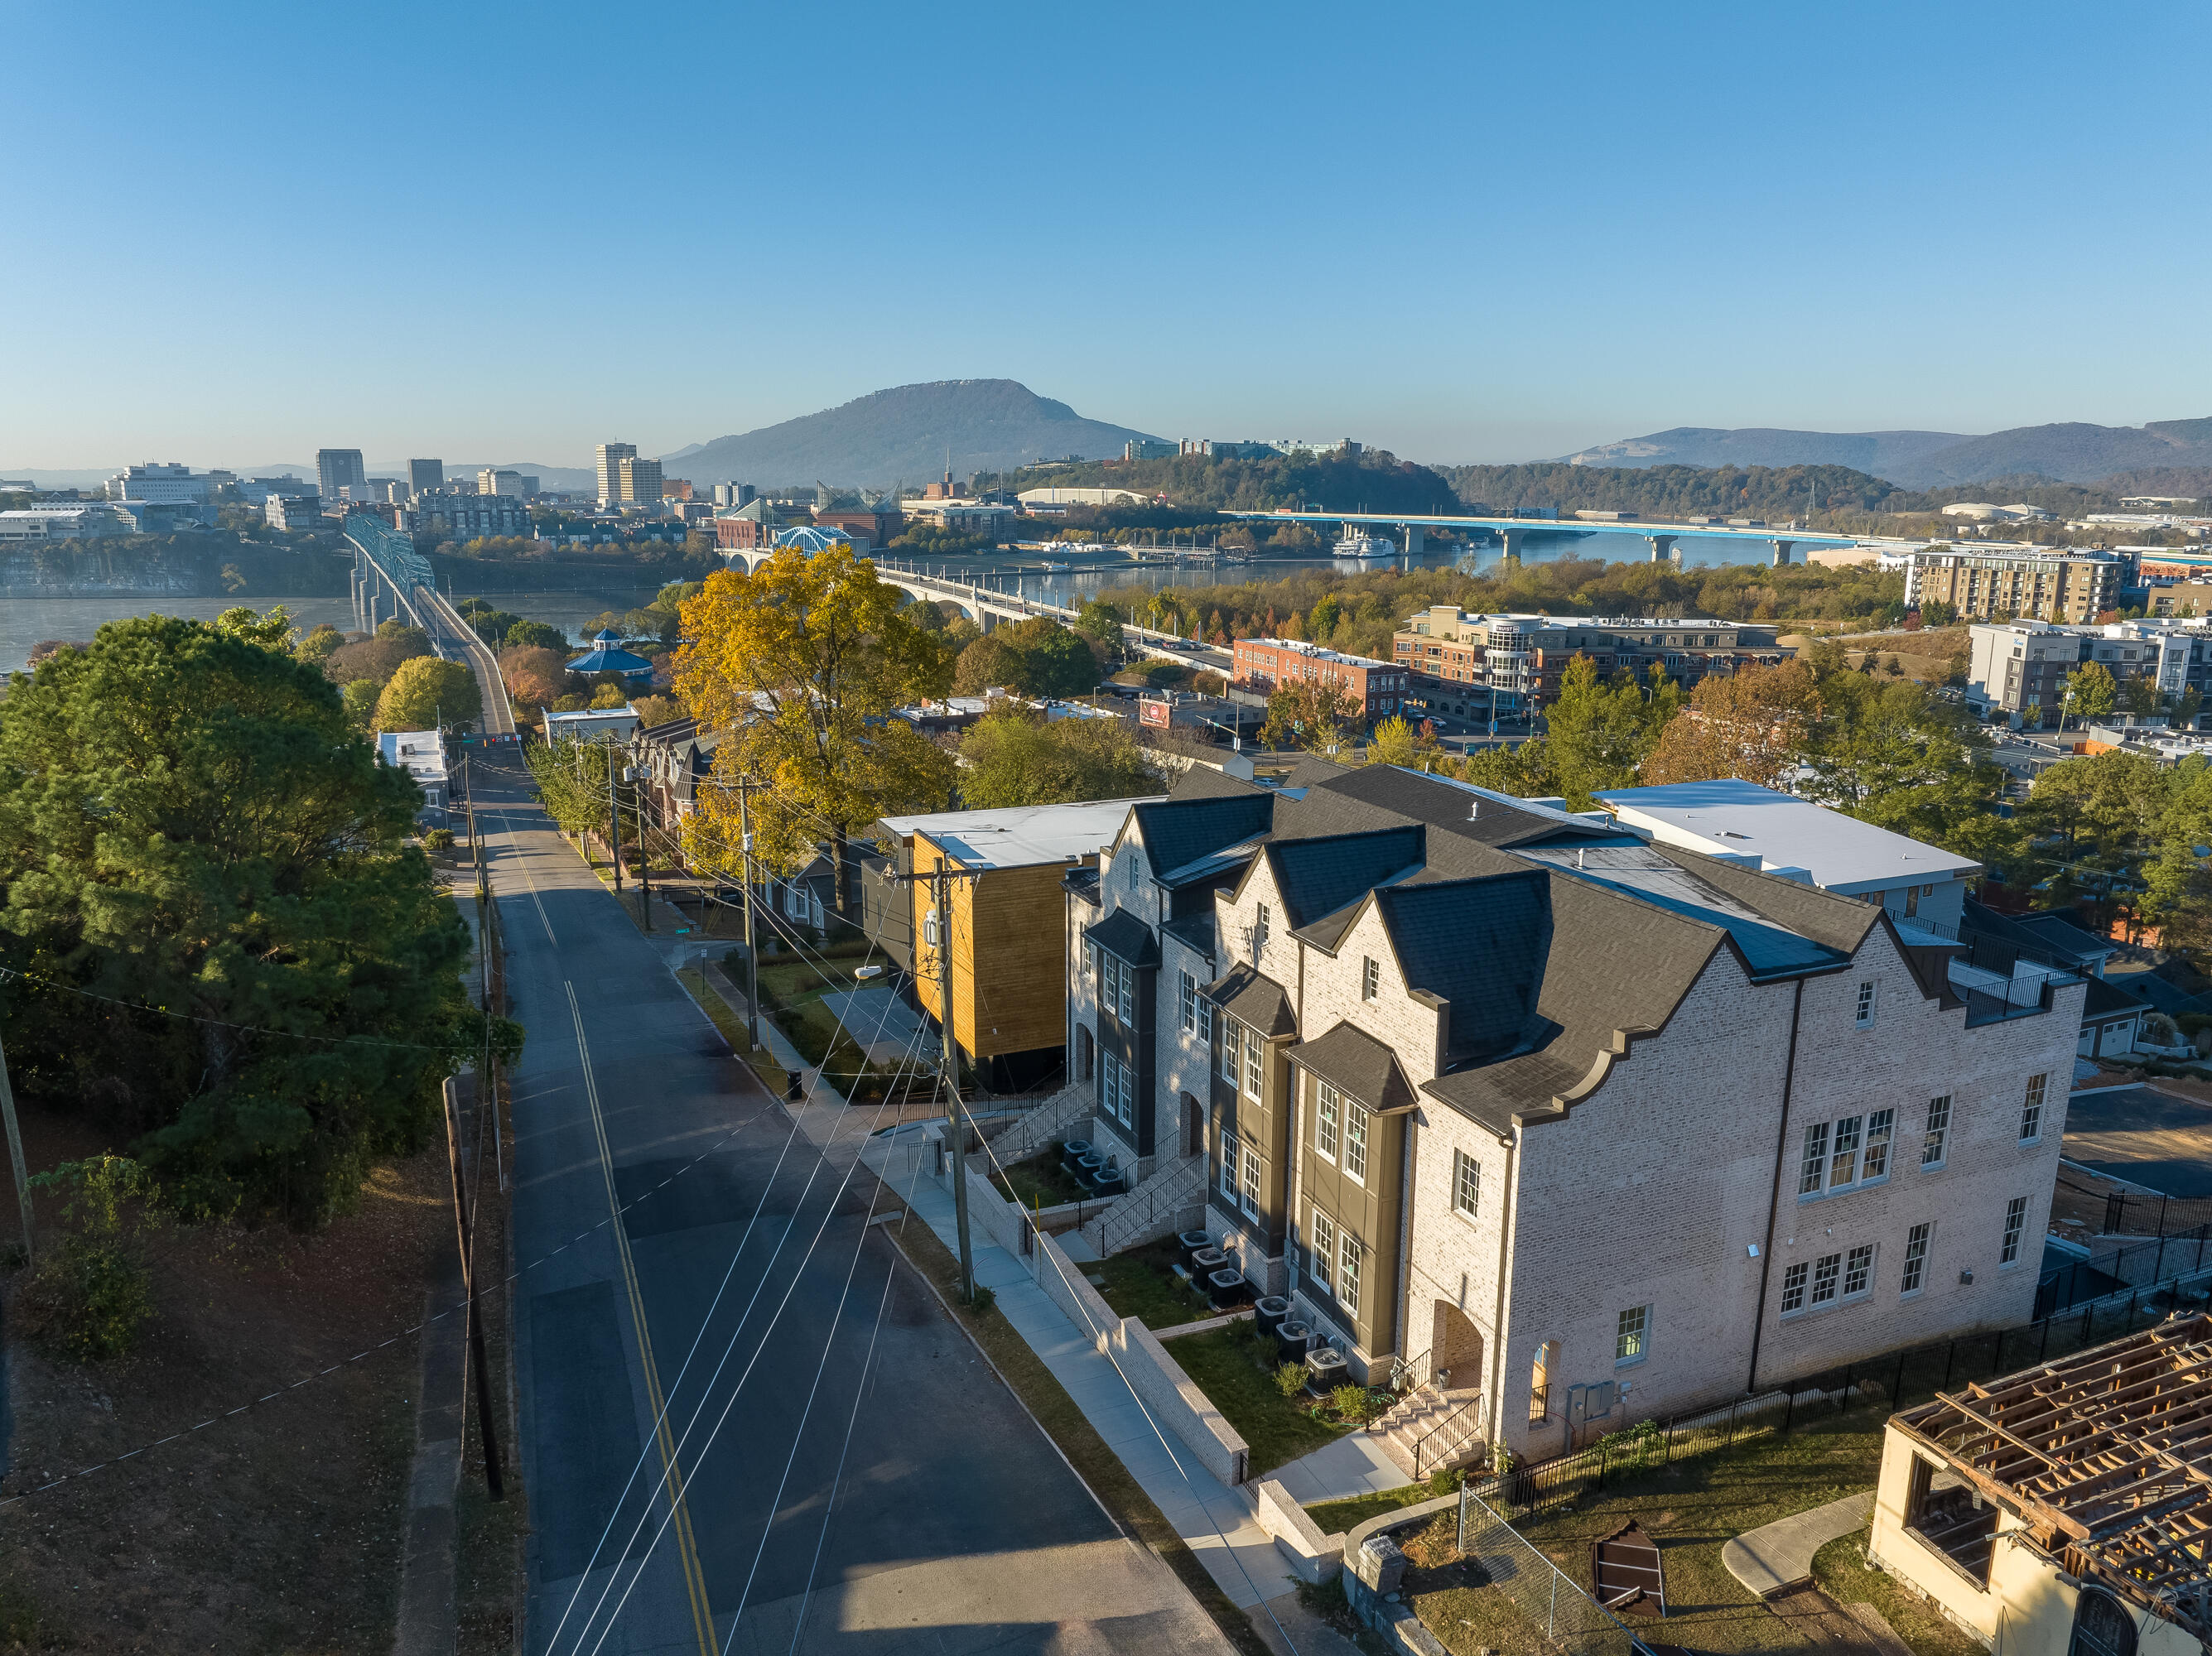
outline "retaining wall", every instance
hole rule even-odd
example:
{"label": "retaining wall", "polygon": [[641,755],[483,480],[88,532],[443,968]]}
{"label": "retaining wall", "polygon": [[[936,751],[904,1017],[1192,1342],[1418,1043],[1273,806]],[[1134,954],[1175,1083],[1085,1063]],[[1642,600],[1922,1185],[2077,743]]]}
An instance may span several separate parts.
{"label": "retaining wall", "polygon": [[1316,1523],[1279,1481],[1267,1478],[1255,1484],[1256,1518],[1300,1580],[1317,1585],[1335,1578],[1343,1566],[1344,1532],[1324,1536]]}

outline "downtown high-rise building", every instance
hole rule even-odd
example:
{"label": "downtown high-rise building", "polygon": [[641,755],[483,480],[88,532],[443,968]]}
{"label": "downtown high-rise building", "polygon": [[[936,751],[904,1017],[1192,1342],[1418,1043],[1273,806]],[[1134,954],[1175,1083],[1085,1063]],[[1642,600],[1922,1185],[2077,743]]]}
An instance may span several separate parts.
{"label": "downtown high-rise building", "polygon": [[[317,462],[321,496],[327,502],[343,498],[365,499],[367,478],[362,451],[356,449],[324,449],[318,450]],[[349,496],[342,497],[340,492],[344,488],[356,491]]]}
{"label": "downtown high-rise building", "polygon": [[410,497],[442,488],[444,485],[444,469],[442,460],[434,458],[418,458],[407,461],[407,482]]}
{"label": "downtown high-rise building", "polygon": [[618,500],[622,504],[644,506],[658,510],[663,496],[663,469],[660,460],[634,456],[622,458],[618,464]]}
{"label": "downtown high-rise building", "polygon": [[637,452],[634,445],[623,443],[608,443],[599,446],[597,452],[597,488],[599,502],[603,508],[622,500],[621,465],[623,461],[635,458]]}

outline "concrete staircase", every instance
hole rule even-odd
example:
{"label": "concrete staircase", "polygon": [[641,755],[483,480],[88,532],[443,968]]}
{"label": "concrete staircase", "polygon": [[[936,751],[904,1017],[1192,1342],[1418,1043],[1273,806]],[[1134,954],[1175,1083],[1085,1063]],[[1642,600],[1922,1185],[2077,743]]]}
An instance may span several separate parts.
{"label": "concrete staircase", "polygon": [[1029,1111],[992,1141],[992,1150],[1000,1165],[1009,1166],[1042,1152],[1096,1112],[1094,1085],[1088,1082],[1075,1082]]}
{"label": "concrete staircase", "polygon": [[1481,1427],[1480,1392],[1478,1389],[1442,1390],[1431,1381],[1416,1387],[1368,1429],[1391,1459],[1417,1481],[1480,1459],[1488,1449]]}
{"label": "concrete staircase", "polygon": [[1185,1229],[1196,1228],[1203,1220],[1206,1178],[1206,1157],[1200,1156],[1169,1162],[1081,1228],[1081,1234],[1100,1259]]}

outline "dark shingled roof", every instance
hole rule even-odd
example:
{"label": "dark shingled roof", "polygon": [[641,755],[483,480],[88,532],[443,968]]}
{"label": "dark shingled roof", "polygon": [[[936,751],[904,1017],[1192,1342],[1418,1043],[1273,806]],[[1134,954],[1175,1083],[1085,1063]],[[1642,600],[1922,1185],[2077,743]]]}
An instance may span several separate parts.
{"label": "dark shingled roof", "polygon": [[1225,796],[1171,800],[1133,806],[1132,816],[1141,836],[1155,879],[1268,828],[1277,801],[1266,791]]}
{"label": "dark shingled roof", "polygon": [[2087,991],[2084,1004],[2084,1023],[2094,1022],[2102,1018],[2137,1014],[2146,1010],[2146,1003],[2106,979],[2094,976],[2087,979]]}
{"label": "dark shingled roof", "polygon": [[1248,965],[1239,965],[1203,989],[1207,998],[1237,1021],[1273,1037],[1297,1034],[1297,1026],[1289,998],[1283,988]]}
{"label": "dark shingled roof", "polygon": [[1070,868],[1062,878],[1063,889],[1095,907],[1100,901],[1098,870],[1094,866],[1078,866]]}
{"label": "dark shingled roof", "polygon": [[1419,826],[1407,825],[1352,834],[1270,841],[1263,849],[1285,907],[1287,924],[1294,931],[1347,907],[1377,883],[1424,862],[1425,832]]}
{"label": "dark shingled roof", "polygon": [[1216,915],[1208,908],[1176,917],[1163,925],[1162,931],[1209,957],[1213,950],[1216,936]]}
{"label": "dark shingled roof", "polygon": [[1408,985],[1449,1004],[1445,1054],[1452,1061],[1507,1052],[1524,1044],[1552,945],[1549,884],[1542,871],[1526,870],[1468,880],[1377,889],[1373,899]]}
{"label": "dark shingled roof", "polygon": [[1159,963],[1158,943],[1151,930],[1127,909],[1118,909],[1106,918],[1085,928],[1085,937],[1133,967],[1157,967]]}
{"label": "dark shingled roof", "polygon": [[1321,789],[1488,845],[1506,847],[1554,839],[1577,840],[1619,837],[1620,831],[1609,826],[1583,822],[1554,808],[1534,805],[1448,778],[1378,763],[1342,772],[1316,785]]}
{"label": "dark shingled roof", "polygon": [[1195,762],[1176,779],[1168,789],[1167,798],[1171,802],[1191,798],[1245,796],[1267,792],[1255,783],[1228,775],[1216,767]]}
{"label": "dark shingled roof", "polygon": [[1288,1049],[1288,1057],[1373,1112],[1390,1113],[1410,1108],[1419,1102],[1418,1095],[1389,1046],[1341,1021],[1325,1035]]}

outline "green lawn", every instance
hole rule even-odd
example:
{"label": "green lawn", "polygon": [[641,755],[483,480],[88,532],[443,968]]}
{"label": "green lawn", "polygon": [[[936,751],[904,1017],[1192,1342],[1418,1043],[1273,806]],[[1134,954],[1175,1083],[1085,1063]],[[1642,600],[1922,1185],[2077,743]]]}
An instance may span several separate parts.
{"label": "green lawn", "polygon": [[1335,1423],[1314,1420],[1301,1404],[1283,1399],[1273,1384],[1276,1354],[1273,1341],[1255,1341],[1249,1321],[1176,1339],[1165,1348],[1249,1445],[1248,1476],[1258,1477],[1334,1441],[1344,1429]]}
{"label": "green lawn", "polygon": [[994,1180],[1002,1193],[1025,1209],[1053,1207],[1086,1198],[1082,1186],[1061,1168],[1060,1149],[1050,1148],[1006,1168],[1003,1176],[994,1174]]}
{"label": "green lawn", "polygon": [[[1589,1543],[1632,1516],[1659,1539],[1663,1550],[1670,1614],[1650,1635],[1703,1652],[1775,1652],[1812,1647],[1799,1629],[1772,1613],[1727,1572],[1719,1556],[1724,1541],[1771,1520],[1872,1485],[1878,1476],[1884,1416],[1864,1410],[1802,1427],[1786,1436],[1769,1432],[1727,1449],[1688,1457],[1612,1483],[1589,1502],[1520,1520],[1515,1526],[1568,1576],[1588,1590]],[[1487,1648],[1534,1656],[1542,1642],[1498,1590],[1481,1584],[1465,1566],[1451,1563],[1409,1572],[1407,1590],[1420,1619],[1457,1656]],[[1923,1656],[1956,1656],[1953,1647],[1916,1646]]]}
{"label": "green lawn", "polygon": [[1432,1498],[1443,1492],[1426,1484],[1411,1484],[1376,1494],[1312,1504],[1304,1509],[1325,1535],[1345,1532],[1370,1520]]}
{"label": "green lawn", "polygon": [[1158,1331],[1209,1318],[1214,1314],[1205,1298],[1192,1292],[1172,1272],[1179,1251],[1171,1237],[1118,1255],[1086,1270],[1105,1279],[1100,1289],[1110,1307],[1120,1316],[1138,1318],[1147,1328]]}
{"label": "green lawn", "polygon": [[1924,1598],[1904,1587],[1886,1573],[1869,1568],[1864,1560],[1870,1532],[1862,1530],[1825,1544],[1814,1556],[1813,1572],[1816,1584],[1838,1604],[1870,1603],[1881,1611],[1893,1630],[1918,1656],[1982,1656],[1982,1647],[1948,1621]]}

